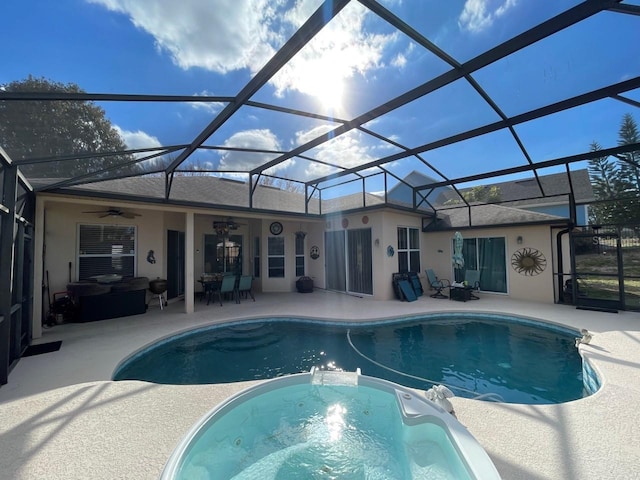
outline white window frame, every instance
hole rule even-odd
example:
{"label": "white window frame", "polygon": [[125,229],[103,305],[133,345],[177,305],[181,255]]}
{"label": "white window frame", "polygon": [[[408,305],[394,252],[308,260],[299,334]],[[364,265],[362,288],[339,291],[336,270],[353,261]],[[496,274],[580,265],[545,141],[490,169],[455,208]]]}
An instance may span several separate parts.
{"label": "white window frame", "polygon": [[[285,257],[286,251],[286,243],[284,237],[270,236],[267,239],[267,256],[268,278],[286,278],[286,261]],[[282,254],[270,254],[270,245],[273,240],[277,240],[282,243]],[[279,259],[282,258],[282,267],[271,267],[271,259]],[[278,271],[282,268],[282,275],[273,275],[272,272],[277,269]]]}
{"label": "white window frame", "polygon": [[[133,267],[132,276],[136,276],[137,266],[137,244],[138,240],[137,225],[98,224],[80,223],[77,226],[77,235],[76,270],[76,276],[80,281],[81,263],[83,259],[98,258],[112,258],[112,261],[119,258],[133,258]],[[112,254],[102,253],[87,253],[82,249],[81,240],[81,231],[84,227],[99,228],[103,229],[107,228],[114,229],[120,228],[125,229],[133,229],[133,250],[128,252],[114,253],[113,248],[117,243],[112,243]],[[99,275],[112,272],[100,272],[96,271],[94,275]],[[81,279],[91,278],[85,277]]]}
{"label": "white window frame", "polygon": [[[305,236],[295,236],[295,261],[296,277],[304,276],[306,271],[305,258]],[[301,273],[299,268],[301,267]],[[299,249],[298,247],[302,247]]]}
{"label": "white window frame", "polygon": [[[400,272],[406,271],[400,268],[399,261],[401,253],[406,253],[407,259],[406,272],[410,272],[411,258],[411,254],[417,252],[418,260],[421,264],[420,233],[420,229],[417,227],[397,226],[397,236],[398,234],[397,243],[397,248],[399,273]],[[399,230],[406,230],[407,242],[407,248],[401,248],[399,240]],[[418,244],[417,248],[412,248],[410,240],[411,238],[410,231],[414,229],[417,233]],[[416,273],[420,272],[421,265],[420,265],[418,270]]]}

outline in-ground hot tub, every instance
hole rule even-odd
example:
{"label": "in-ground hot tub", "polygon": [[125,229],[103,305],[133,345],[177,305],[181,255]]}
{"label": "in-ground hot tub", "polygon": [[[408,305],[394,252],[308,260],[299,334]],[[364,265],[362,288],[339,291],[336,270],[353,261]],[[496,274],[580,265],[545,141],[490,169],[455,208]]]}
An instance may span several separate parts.
{"label": "in-ground hot tub", "polygon": [[321,371],[313,369],[311,373],[295,374],[270,380],[242,391],[216,407],[198,422],[175,449],[164,469],[161,479],[259,479],[264,480],[288,478],[449,479],[500,479],[499,474],[487,454],[468,431],[454,417],[426,399],[418,392],[388,381],[351,372]]}

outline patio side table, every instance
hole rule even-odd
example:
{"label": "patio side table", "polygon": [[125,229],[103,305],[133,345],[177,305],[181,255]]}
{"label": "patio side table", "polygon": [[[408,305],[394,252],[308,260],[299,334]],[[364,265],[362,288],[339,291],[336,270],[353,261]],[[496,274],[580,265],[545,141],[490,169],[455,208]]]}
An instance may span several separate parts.
{"label": "patio side table", "polygon": [[467,300],[471,300],[472,296],[472,287],[469,286],[465,287],[450,286],[450,292],[449,299],[459,301],[466,302]]}

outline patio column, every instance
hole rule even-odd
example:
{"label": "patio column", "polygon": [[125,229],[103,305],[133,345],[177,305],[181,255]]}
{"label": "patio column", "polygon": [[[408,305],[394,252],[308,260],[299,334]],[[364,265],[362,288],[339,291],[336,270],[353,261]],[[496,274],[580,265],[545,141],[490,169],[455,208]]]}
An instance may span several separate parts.
{"label": "patio column", "polygon": [[32,338],[40,338],[42,335],[43,307],[48,309],[49,305],[43,305],[43,296],[44,292],[42,286],[44,283],[44,238],[45,234],[44,221],[45,201],[39,196],[37,196],[35,210],[34,242],[33,279],[34,290],[33,295]]}
{"label": "patio column", "polygon": [[194,297],[195,293],[194,278],[194,240],[195,236],[194,231],[194,213],[190,211],[185,214],[185,269],[185,292],[184,299],[185,313],[189,314],[194,312]]}

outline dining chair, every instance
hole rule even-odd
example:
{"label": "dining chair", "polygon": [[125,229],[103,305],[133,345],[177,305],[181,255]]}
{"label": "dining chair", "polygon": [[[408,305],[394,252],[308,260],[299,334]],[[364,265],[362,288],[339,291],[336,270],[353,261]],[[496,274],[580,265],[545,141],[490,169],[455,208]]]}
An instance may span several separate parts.
{"label": "dining chair", "polygon": [[244,294],[244,298],[246,298],[248,294],[253,300],[255,303],[255,298],[251,290],[252,286],[253,277],[250,275],[242,275],[239,280],[238,285],[236,298],[238,303],[240,302],[240,298],[241,294]]}
{"label": "dining chair", "polygon": [[224,294],[231,293],[235,300],[236,298],[236,279],[235,275],[224,275],[219,285],[219,286],[215,292],[219,300],[220,306],[222,306],[222,298]]}

